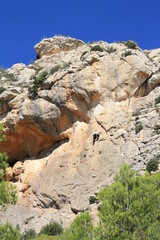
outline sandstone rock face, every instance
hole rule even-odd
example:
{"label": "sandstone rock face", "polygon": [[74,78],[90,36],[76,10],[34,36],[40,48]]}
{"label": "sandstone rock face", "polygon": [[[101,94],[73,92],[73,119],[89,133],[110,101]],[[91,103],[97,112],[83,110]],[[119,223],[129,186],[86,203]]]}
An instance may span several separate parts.
{"label": "sandstone rock face", "polygon": [[[8,219],[14,225],[18,215],[17,223],[22,230],[35,226],[37,233],[42,226],[53,220],[57,221],[67,227],[79,212],[89,209],[96,225],[98,221],[96,217],[97,205],[91,206],[89,200],[100,188],[112,182],[116,170],[125,162],[129,163],[137,170],[143,173],[150,158],[159,153],[160,139],[159,134],[160,130],[159,104],[155,105],[155,98],[159,96],[160,73],[159,68],[159,50],[143,51],[138,48],[130,49],[123,43],[108,44],[102,41],[90,44],[85,44],[79,40],[62,37],[56,37],[49,39],[45,39],[35,46],[36,51],[40,58],[28,66],[17,64],[3,73],[0,82],[6,90],[0,96],[0,111],[1,121],[5,127],[6,141],[0,143],[0,151],[8,152],[10,167],[8,171],[8,179],[12,179],[17,187],[18,195],[18,202],[16,206],[9,206],[6,213],[0,213],[0,222],[4,222]],[[100,135],[98,140],[93,145],[93,134],[96,129]],[[96,45],[100,45],[101,51],[94,51]],[[35,86],[35,79],[40,82]],[[140,123],[142,130],[138,131]]]}

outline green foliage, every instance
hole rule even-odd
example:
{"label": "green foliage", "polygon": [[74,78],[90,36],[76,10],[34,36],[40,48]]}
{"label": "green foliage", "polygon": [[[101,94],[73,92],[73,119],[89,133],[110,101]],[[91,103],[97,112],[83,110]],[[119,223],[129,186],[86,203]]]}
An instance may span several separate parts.
{"label": "green foliage", "polygon": [[160,155],[159,154],[157,155],[153,158],[148,161],[146,168],[146,170],[150,173],[153,171],[154,172],[158,170],[158,166],[160,161]]}
{"label": "green foliage", "polygon": [[127,41],[121,41],[118,43],[122,43],[128,48],[133,49],[137,49],[137,47],[138,47],[136,42],[129,40]]}
{"label": "green foliage", "polygon": [[21,240],[29,240],[34,238],[35,236],[36,238],[36,233],[34,229],[28,229],[30,230],[25,230],[25,231],[21,236]]}
{"label": "green foliage", "polygon": [[94,196],[90,196],[89,201],[90,204],[94,204],[96,201],[96,197]]}
{"label": "green foliage", "polygon": [[42,228],[39,234],[41,235],[42,234],[46,234],[54,236],[60,235],[63,231],[63,229],[61,225],[56,222],[51,222],[51,223],[43,227]]}
{"label": "green foliage", "polygon": [[159,95],[156,99],[155,97],[155,105],[156,105],[160,103],[160,97]]}
{"label": "green foliage", "polygon": [[75,219],[70,226],[70,228],[66,230],[62,236],[60,236],[59,240],[92,240],[93,229],[93,225],[91,219],[91,218],[88,212],[83,212],[85,213],[82,213],[78,216]]}
{"label": "green foliage", "polygon": [[16,80],[13,74],[9,74],[6,70],[7,69],[1,68],[0,69],[0,79],[3,77],[7,78],[7,80],[15,81]]}
{"label": "green foliage", "polygon": [[[16,195],[16,191],[15,186],[14,187],[11,183],[7,182],[4,181],[6,172],[6,167],[7,169],[8,165],[7,161],[8,157],[6,153],[0,153],[0,205],[1,209],[6,209],[6,206],[9,204],[15,204],[17,199]],[[3,125],[0,125],[0,141],[2,141],[6,138],[5,137],[3,134],[3,129],[4,129]]]}
{"label": "green foliage", "polygon": [[143,129],[143,126],[141,122],[136,122],[135,131],[136,135],[137,134]]}
{"label": "green foliage", "polygon": [[8,166],[8,165],[7,161],[8,157],[6,153],[0,153],[0,183],[4,178],[6,173],[6,169]]}
{"label": "green foliage", "polygon": [[47,77],[48,73],[47,71],[43,71],[37,76],[36,76],[33,82],[33,85],[32,86],[28,88],[29,96],[30,98],[34,98],[36,97],[38,92],[38,88],[40,88],[45,81]]}
{"label": "green foliage", "polygon": [[110,54],[115,52],[116,51],[115,47],[114,49],[112,45],[111,47],[108,47],[106,51]]}
{"label": "green foliage", "polygon": [[129,56],[133,54],[132,51],[128,50],[129,51],[124,51],[126,52],[122,55],[125,57]]}
{"label": "green foliage", "polygon": [[50,74],[53,75],[53,74],[61,69],[61,66],[58,64],[50,70]]}
{"label": "green foliage", "polygon": [[2,94],[6,89],[6,87],[5,89],[2,85],[0,88],[0,94]]}
{"label": "green foliage", "polygon": [[[33,239],[36,240],[58,240],[61,238],[54,236],[50,236],[45,234],[41,234],[43,235],[37,236]],[[69,240],[69,239],[68,238],[68,240]]]}
{"label": "green foliage", "polygon": [[69,67],[69,63],[64,63],[66,64],[60,65],[58,64],[50,70],[50,73],[51,75],[60,70],[64,70]]}
{"label": "green foliage", "polygon": [[11,183],[2,181],[1,183],[0,181],[0,204],[1,208],[5,210],[7,205],[11,204],[15,204],[17,200],[16,191],[16,187]]}
{"label": "green foliage", "polygon": [[80,59],[82,60],[85,54],[89,52],[88,51],[84,51],[81,55]]}
{"label": "green foliage", "polygon": [[92,47],[91,46],[91,51],[98,51],[103,52],[104,51],[102,47],[100,45],[96,45]]}
{"label": "green foliage", "polygon": [[101,240],[106,239],[153,239],[158,240],[160,235],[160,221],[159,223],[160,215],[160,197],[160,173],[151,176],[147,174],[144,176],[140,176],[129,166],[125,165],[121,167],[121,168],[118,174],[116,175],[115,182],[112,186],[108,186],[104,189],[99,192],[98,196],[101,201],[100,214],[101,223],[97,230],[97,239]]}
{"label": "green foliage", "polygon": [[11,224],[7,222],[5,225],[0,225],[0,239],[3,240],[19,240],[21,239],[20,234],[17,228],[16,230]]}

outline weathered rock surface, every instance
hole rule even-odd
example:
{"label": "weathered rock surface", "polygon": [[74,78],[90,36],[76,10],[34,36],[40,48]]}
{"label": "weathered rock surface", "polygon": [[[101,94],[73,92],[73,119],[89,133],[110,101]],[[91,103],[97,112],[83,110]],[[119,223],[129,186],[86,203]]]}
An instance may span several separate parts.
{"label": "weathered rock surface", "polygon": [[[5,127],[6,141],[0,143],[0,151],[6,151],[9,156],[10,167],[7,171],[7,179],[12,179],[18,190],[18,202],[16,206],[10,206],[5,213],[0,213],[0,222],[5,222],[7,219],[15,225],[15,220],[22,230],[35,226],[37,232],[44,225],[52,220],[62,223],[65,227],[69,225],[77,213],[89,209],[96,224],[97,221],[95,214],[97,210],[96,206],[90,206],[89,198],[97,192],[99,188],[111,183],[116,170],[125,162],[129,163],[140,172],[144,172],[146,164],[150,158],[159,153],[160,141],[159,135],[160,131],[159,104],[155,105],[155,98],[159,96],[160,75],[159,68],[159,50],[142,51],[138,48],[130,49],[123,43],[108,44],[102,41],[90,44],[85,44],[79,40],[62,37],[56,37],[49,39],[45,39],[34,47],[40,58],[28,66],[17,64],[6,71],[1,78],[0,83],[6,89],[0,96],[0,118]],[[28,89],[34,85],[34,79],[40,77],[45,70],[47,73],[46,80],[38,85],[35,96],[30,96]],[[93,134],[96,129],[100,134],[99,140],[93,144]],[[104,51],[93,51],[94,45],[99,45]],[[142,124],[142,130],[137,132],[138,124]]]}

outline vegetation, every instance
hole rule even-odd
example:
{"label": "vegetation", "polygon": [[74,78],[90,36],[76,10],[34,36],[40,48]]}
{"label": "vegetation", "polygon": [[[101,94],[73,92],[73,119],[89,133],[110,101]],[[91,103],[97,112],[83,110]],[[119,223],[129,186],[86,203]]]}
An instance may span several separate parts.
{"label": "vegetation", "polygon": [[0,68],[0,79],[3,77],[7,78],[8,80],[15,81],[16,80],[13,74],[9,74],[6,69],[2,68]]}
{"label": "vegetation", "polygon": [[[63,232],[62,227],[58,224],[52,223],[42,228],[39,234],[36,237],[34,230],[28,230],[21,236],[21,240],[31,239],[38,240],[105,240],[116,239],[121,240],[125,239],[130,240],[134,239],[139,240],[143,239],[146,240],[150,239],[159,240],[160,238],[160,196],[160,173],[156,173],[152,175],[146,172],[145,176],[141,176],[127,164],[124,164],[115,176],[115,181],[111,186],[107,186],[99,192],[97,197],[101,203],[99,210],[99,215],[100,221],[98,226],[94,227],[92,223],[91,218],[88,212],[84,212],[77,216],[68,229]],[[18,230],[13,228],[12,226],[6,227],[7,224],[3,226],[3,232],[0,225],[0,236],[7,236],[2,239],[7,240],[20,239]],[[159,155],[156,156],[159,160]],[[13,234],[13,233],[15,233],[16,239]],[[12,236],[11,238],[7,237]]]}
{"label": "vegetation", "polygon": [[50,74],[53,75],[53,74],[61,69],[61,66],[58,64],[50,70]]}
{"label": "vegetation", "polygon": [[82,60],[85,54],[89,52],[88,51],[84,51],[81,55],[80,59]]}
{"label": "vegetation", "polygon": [[45,81],[48,74],[48,72],[46,71],[42,71],[39,75],[34,78],[33,84],[32,86],[28,88],[29,96],[31,98],[35,98],[37,96],[38,90],[42,85]]}
{"label": "vegetation", "polygon": [[159,95],[156,99],[155,97],[155,105],[156,105],[160,103],[160,97]]}
{"label": "vegetation", "polygon": [[100,45],[96,45],[91,47],[91,51],[96,51],[103,52],[104,51],[102,47]]}
{"label": "vegetation", "polygon": [[0,225],[0,239],[3,240],[21,240],[21,237],[19,232],[17,228],[16,230],[11,224],[7,222],[5,225]]}
{"label": "vegetation", "polygon": [[58,64],[50,70],[50,74],[52,75],[56,72],[60,70],[65,70],[68,66],[69,68],[69,63],[65,63],[67,64],[63,64],[62,66]]}
{"label": "vegetation", "polygon": [[29,240],[34,238],[35,236],[36,238],[36,233],[34,229],[28,229],[30,230],[26,230],[23,234],[22,233],[21,240]]}
{"label": "vegetation", "polygon": [[115,52],[116,51],[115,47],[114,49],[112,45],[111,47],[108,47],[106,51],[110,54]]}
{"label": "vegetation", "polygon": [[45,234],[55,236],[60,235],[63,231],[63,229],[61,225],[56,222],[51,222],[51,223],[43,227],[40,232],[40,236],[41,234]]}
{"label": "vegetation", "polygon": [[63,235],[62,235],[57,239],[62,240],[90,240],[94,239],[92,238],[94,231],[93,225],[91,219],[91,218],[88,212],[83,212],[85,213],[81,213],[81,215],[77,216],[77,217],[72,223],[70,226],[70,228],[65,231]]}
{"label": "vegetation", "polygon": [[90,196],[89,201],[90,204],[94,204],[96,201],[97,200],[95,196]]}
{"label": "vegetation", "polygon": [[[0,208],[2,209],[6,209],[6,206],[9,204],[15,204],[17,199],[16,195],[16,191],[15,186],[14,186],[10,183],[5,181],[6,169],[8,166],[8,165],[7,161],[8,157],[6,153],[0,153]],[[3,133],[3,127],[4,126],[0,125],[0,141],[6,140],[5,139],[5,135]]]}
{"label": "vegetation", "polygon": [[124,51],[126,52],[122,55],[125,57],[129,56],[133,54],[132,51],[128,50],[129,51]]}
{"label": "vegetation", "polygon": [[160,161],[160,155],[159,154],[157,155],[148,161],[146,168],[146,170],[150,173],[153,171],[154,172],[158,170],[158,166]]}
{"label": "vegetation", "polygon": [[129,40],[127,41],[121,41],[118,43],[123,43],[127,48],[132,49],[137,49],[138,47],[136,42]]}
{"label": "vegetation", "polygon": [[160,236],[160,221],[159,223],[160,215],[160,210],[159,206],[160,202],[160,173],[151,176],[147,174],[144,176],[140,176],[129,166],[125,164],[121,168],[115,179],[115,183],[111,186],[107,186],[105,189],[101,190],[98,196],[102,203],[100,210],[100,215],[101,223],[99,227],[99,239],[103,240],[104,239],[153,239],[158,240]]}
{"label": "vegetation", "polygon": [[0,86],[0,94],[2,94],[6,89],[2,86]]}
{"label": "vegetation", "polygon": [[135,131],[136,135],[137,134],[143,129],[143,126],[141,122],[136,122]]}

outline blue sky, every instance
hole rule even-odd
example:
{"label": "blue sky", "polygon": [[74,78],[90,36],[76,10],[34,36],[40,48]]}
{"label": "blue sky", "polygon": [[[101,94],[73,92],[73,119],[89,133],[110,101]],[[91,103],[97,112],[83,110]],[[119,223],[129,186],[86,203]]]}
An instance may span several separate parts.
{"label": "blue sky", "polygon": [[56,34],[61,34],[81,39],[86,42],[97,40],[103,40],[110,43],[115,41],[132,39],[137,42],[142,49],[160,48],[160,33],[159,29],[160,25],[160,0],[131,0],[133,1],[125,0],[47,0],[2,0],[0,6],[0,67],[11,67],[13,64],[21,62],[28,64],[35,59],[34,45],[40,41],[44,37],[51,37]]}

